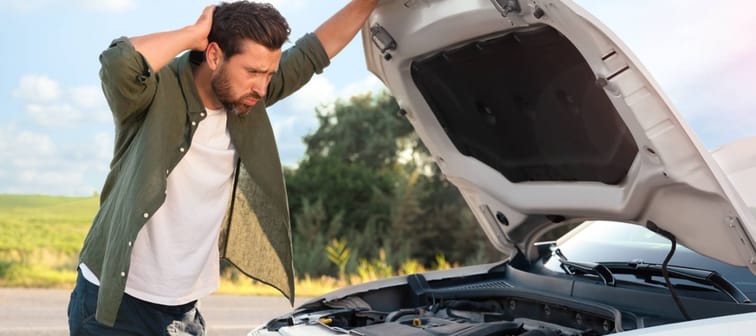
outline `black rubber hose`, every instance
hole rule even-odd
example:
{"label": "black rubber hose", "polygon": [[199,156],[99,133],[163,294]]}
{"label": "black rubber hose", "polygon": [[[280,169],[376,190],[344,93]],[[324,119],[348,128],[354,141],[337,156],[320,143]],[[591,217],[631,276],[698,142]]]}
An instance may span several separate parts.
{"label": "black rubber hose", "polygon": [[676,238],[673,234],[662,229],[650,222],[647,226],[649,229],[663,236],[671,241],[671,248],[664,260],[662,264],[662,274],[665,280],[666,284],[675,303],[683,316],[687,320],[691,320],[691,318],[681,301],[674,287],[671,283],[669,276],[668,267],[669,262],[674,254],[676,249]]}

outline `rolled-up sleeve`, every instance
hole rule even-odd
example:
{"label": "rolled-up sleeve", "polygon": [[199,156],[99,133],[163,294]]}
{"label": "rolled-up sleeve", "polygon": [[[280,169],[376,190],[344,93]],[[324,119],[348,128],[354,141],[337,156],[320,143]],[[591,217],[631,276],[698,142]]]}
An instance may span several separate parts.
{"label": "rolled-up sleeve", "polygon": [[266,104],[269,106],[291,94],[306,84],[314,74],[323,72],[321,71],[330,64],[330,60],[326,52],[321,43],[315,34],[310,33],[297,40],[295,45],[283,52],[278,71],[271,80],[267,91]]}
{"label": "rolled-up sleeve", "polygon": [[157,79],[153,74],[149,65],[144,58],[133,46],[128,38],[122,37],[114,40],[106,50],[101,53],[100,58],[101,67],[100,72],[101,83],[104,94],[117,123],[121,123],[146,111],[155,94],[157,87]]}

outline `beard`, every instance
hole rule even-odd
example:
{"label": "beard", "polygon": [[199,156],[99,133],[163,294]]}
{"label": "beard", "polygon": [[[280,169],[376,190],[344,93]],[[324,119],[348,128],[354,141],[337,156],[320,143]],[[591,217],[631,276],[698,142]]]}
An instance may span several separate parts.
{"label": "beard", "polygon": [[239,98],[234,98],[231,89],[231,85],[225,65],[221,65],[217,74],[211,79],[211,86],[214,93],[225,109],[230,112],[233,112],[237,115],[245,115],[249,113],[256,104],[250,105],[243,102],[248,99],[253,99],[259,103],[263,97],[255,92],[250,93]]}

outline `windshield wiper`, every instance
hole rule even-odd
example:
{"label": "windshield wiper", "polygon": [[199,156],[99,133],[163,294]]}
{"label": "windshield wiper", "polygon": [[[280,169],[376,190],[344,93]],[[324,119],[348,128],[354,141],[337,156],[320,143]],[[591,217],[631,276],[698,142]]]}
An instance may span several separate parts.
{"label": "windshield wiper", "polygon": [[603,281],[605,285],[611,286],[615,286],[616,282],[611,270],[602,264],[590,262],[581,262],[568,260],[557,246],[553,250],[554,254],[559,258],[561,268],[568,274],[572,275],[579,274],[593,274],[598,276]]}
{"label": "windshield wiper", "polygon": [[[667,266],[667,270],[670,277],[689,281],[713,287],[726,295],[733,301],[737,303],[751,303],[751,300],[734,284],[715,271],[711,270],[674,266]],[[612,272],[618,274],[630,274],[649,279],[652,276],[663,276],[662,264],[647,263],[640,261],[638,262],[604,262],[600,263]]]}
{"label": "windshield wiper", "polygon": [[[558,257],[561,267],[566,273],[571,275],[580,274],[591,274],[596,275],[602,280],[605,285],[612,286],[616,286],[615,274],[629,274],[644,278],[649,281],[652,276],[664,276],[663,264],[647,263],[641,261],[625,262],[601,262],[599,263],[568,260],[558,247],[552,247],[553,253]],[[736,303],[752,303],[749,297],[734,284],[717,272],[712,270],[674,266],[667,266],[667,272],[669,276],[673,278],[686,280],[715,288]]]}

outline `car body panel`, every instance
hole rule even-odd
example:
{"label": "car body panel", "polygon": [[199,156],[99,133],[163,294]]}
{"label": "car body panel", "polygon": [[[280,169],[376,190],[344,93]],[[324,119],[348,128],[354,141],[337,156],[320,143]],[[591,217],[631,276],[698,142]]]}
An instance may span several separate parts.
{"label": "car body panel", "polygon": [[746,332],[756,330],[756,313],[741,314],[726,316],[708,319],[677,323],[635,330],[625,332],[621,335],[634,336],[689,336],[725,334],[732,332],[737,334]]}
{"label": "car body panel", "polygon": [[[304,305],[311,303],[326,301],[335,301],[349,296],[354,294],[363,293],[387,287],[407,285],[407,276],[399,276],[389,278],[377,280],[362,284],[351,286],[333,291],[321,296],[308,301]],[[441,280],[451,278],[468,277],[488,273],[492,269],[501,265],[501,263],[490,263],[456,268],[448,270],[432,271],[423,273],[424,277],[429,281]]]}
{"label": "car body panel", "polygon": [[748,137],[727,144],[713,151],[712,154],[718,164],[725,173],[745,203],[750,209],[752,214],[756,214],[756,188],[752,188],[756,185],[756,156],[753,151],[756,149],[756,137]]}
{"label": "car body panel", "polygon": [[[596,219],[620,220],[646,225],[652,223],[675,236],[679,242],[701,253],[734,265],[747,266],[756,273],[756,222],[742,196],[672,106],[644,67],[618,38],[595,18],[571,1],[541,0],[520,2],[521,10],[505,15],[494,9],[494,1],[480,0],[462,1],[419,0],[415,1],[383,1],[362,30],[363,44],[369,69],[388,87],[447,178],[458,187],[489,238],[498,249],[511,254],[517,249],[534,259],[533,241],[556,222]],[[506,118],[509,111],[500,108],[504,105],[484,89],[465,91],[460,83],[441,83],[436,89],[439,93],[423,91],[417,73],[418,63],[433,57],[453,59],[447,63],[474,63],[473,59],[454,61],[456,54],[469,53],[476,48],[486,53],[486,43],[512,35],[524,37],[539,29],[553,29],[572,44],[594,76],[590,84],[597,86],[610,104],[590,117],[579,116],[572,119],[570,128],[554,132],[556,126],[509,125],[499,122],[489,134],[498,138],[489,143],[471,141],[473,150],[464,150],[465,135],[453,135],[475,129],[458,125],[467,118],[483,118],[465,107],[464,98],[444,100],[443,95],[472,94],[492,120]],[[497,160],[491,148],[528,144],[546,154],[545,160],[572,160],[559,156],[560,142],[591,142],[591,134],[584,138],[569,135],[601,128],[583,124],[603,120],[610,117],[621,121],[638,149],[620,178],[608,180],[541,179],[514,181],[484,159]],[[559,77],[549,82],[535,83],[543,93],[562,92],[549,86],[565,86],[568,100],[572,99],[568,82]],[[499,67],[514,73],[517,67],[534,65],[502,62],[487,69],[505,74]],[[441,103],[462,102],[457,110],[446,105],[434,108],[430,97],[439,97]],[[536,132],[501,134],[517,127],[535,127]],[[502,92],[507,93],[506,76],[502,74]],[[395,41],[395,49],[387,49],[387,39]],[[597,144],[612,154],[612,145]],[[578,105],[578,114],[591,108]],[[380,25],[384,33],[371,34]],[[480,76],[485,75],[486,67],[479,67]],[[608,161],[597,166],[614,164],[610,157]],[[442,122],[450,115],[454,123]],[[481,133],[488,126],[480,121]],[[464,74],[448,79],[465,79]],[[468,155],[477,150],[480,155]]]}

